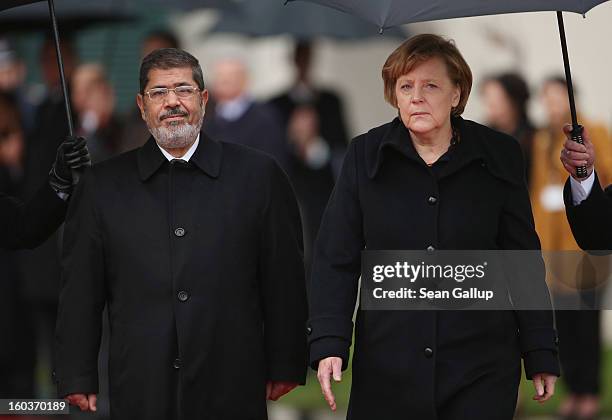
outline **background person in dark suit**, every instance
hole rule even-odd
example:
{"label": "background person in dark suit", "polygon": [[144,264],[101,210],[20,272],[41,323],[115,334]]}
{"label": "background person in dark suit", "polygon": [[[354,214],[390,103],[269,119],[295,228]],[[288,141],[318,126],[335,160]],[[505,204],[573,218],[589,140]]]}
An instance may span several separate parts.
{"label": "background person in dark suit", "polygon": [[[453,42],[426,33],[409,39],[391,54],[382,69],[386,100],[398,111],[399,117],[352,140],[339,178],[324,215],[316,243],[309,295],[310,315],[309,326],[310,366],[318,371],[320,386],[332,410],[336,407],[330,384],[331,375],[337,382],[348,362],[363,249],[374,250],[538,250],[540,245],[534,227],[524,173],[524,162],[519,143],[509,136],[460,117],[467,102],[472,83],[471,71]],[[552,396],[559,369],[552,311],[417,311],[357,310],[351,396],[348,414],[349,420],[402,419],[409,415],[419,419],[511,419],[514,413],[523,358],[526,377],[533,380],[536,393],[533,400],[544,402]],[[543,271],[530,285],[530,292],[548,297]]]}
{"label": "background person in dark suit", "polygon": [[[561,162],[570,175],[564,186],[564,199],[567,217],[576,240],[582,249],[589,250],[612,250],[612,185],[608,186],[604,191],[598,178],[595,168],[595,150],[586,129],[584,133],[584,146],[570,140],[571,126],[564,126],[564,132],[568,138],[560,155]],[[586,164],[588,177],[583,179],[576,178],[576,168]]]}
{"label": "background person in dark suit", "polygon": [[98,363],[103,307],[107,305],[110,329],[109,379],[111,419],[266,419],[266,398],[276,400],[305,380],[306,368],[306,303],[299,210],[288,180],[276,162],[264,153],[239,145],[214,141],[200,131],[208,96],[199,62],[187,52],[177,49],[157,49],[142,60],[138,106],[152,136],[143,147],[95,165],[84,176],[75,193],[79,206],[70,206],[64,235],[63,277],[56,332],[56,378],[59,394],[84,410],[97,410]]}
{"label": "background person in dark suit", "polygon": [[0,398],[15,398],[35,395],[34,364],[36,349],[31,336],[31,309],[26,303],[22,293],[23,280],[18,262],[18,249],[34,248],[51,236],[63,222],[69,197],[75,182],[72,176],[72,170],[79,170],[90,163],[85,139],[67,138],[60,144],[50,171],[31,199],[25,202],[18,198],[24,137],[22,118],[17,101],[13,95],[0,92],[0,297],[0,335],[7,338],[0,347]]}
{"label": "background person in dark suit", "polygon": [[325,208],[339,172],[348,142],[348,137],[341,97],[334,91],[317,85],[312,75],[313,45],[310,41],[296,41],[293,57],[295,76],[292,86],[285,92],[273,98],[269,102],[281,115],[283,128],[289,153],[287,172],[295,191],[301,211],[304,232],[306,272],[309,279],[312,262],[312,250]]}

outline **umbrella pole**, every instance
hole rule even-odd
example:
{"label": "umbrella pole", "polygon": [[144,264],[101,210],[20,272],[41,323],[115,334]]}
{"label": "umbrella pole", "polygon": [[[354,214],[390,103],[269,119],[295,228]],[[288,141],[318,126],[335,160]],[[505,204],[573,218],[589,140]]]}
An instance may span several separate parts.
{"label": "umbrella pole", "polygon": [[58,27],[53,0],[48,0],[49,12],[51,17],[53,34],[55,45],[61,84],[63,92],[65,109],[66,109],[68,126],[70,136],[74,136],[74,127],[67,85],[61,53]]}
{"label": "umbrella pole", "polygon": [[[584,144],[582,135],[583,133],[583,127],[577,123],[577,114],[576,110],[573,86],[572,82],[570,66],[563,17],[561,11],[557,11],[557,18],[559,29],[562,53],[563,57],[565,74],[570,108],[572,123],[572,130],[571,134],[572,140],[580,144]],[[576,175],[580,178],[587,178],[587,170],[585,165],[580,167],[576,168]]]}

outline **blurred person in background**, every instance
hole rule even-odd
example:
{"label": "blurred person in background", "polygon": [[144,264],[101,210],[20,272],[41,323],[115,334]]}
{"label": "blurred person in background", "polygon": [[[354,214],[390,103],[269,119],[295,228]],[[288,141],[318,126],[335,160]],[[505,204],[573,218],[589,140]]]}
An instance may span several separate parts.
{"label": "blurred person in background", "polygon": [[[24,138],[18,107],[14,97],[5,93],[0,93],[0,211],[2,227],[0,231],[0,334],[4,337],[0,352],[0,398],[34,397],[34,345],[27,331],[31,330],[32,323],[23,298],[20,285],[21,281],[16,253],[3,248],[16,245],[19,241],[14,235],[18,232],[13,231],[16,221],[14,216],[19,204],[8,196],[17,196],[22,173],[22,158]],[[47,209],[49,215],[60,212],[65,211],[65,203],[59,197],[55,197],[54,205]]]}
{"label": "blurred person in background", "polygon": [[22,165],[22,160],[24,144],[24,136],[20,114],[15,97],[6,93],[0,92],[0,191],[6,194],[14,195],[18,195],[20,182],[23,170]]}
{"label": "blurred person in background", "polygon": [[21,118],[21,123],[26,134],[32,129],[34,116],[37,103],[40,99],[36,97],[34,89],[29,89],[25,84],[27,69],[24,62],[6,39],[0,39],[0,92],[4,92],[13,96],[16,101],[16,106],[19,110]]}
{"label": "blurred person in background", "polygon": [[89,149],[93,163],[106,159],[117,153],[117,145],[121,131],[120,122],[114,113],[115,105],[115,93],[103,69],[99,64],[80,64],[74,72],[71,85],[71,97],[77,119],[76,134],[87,138]]}
{"label": "blurred person in background", "polygon": [[[310,41],[302,40],[296,43],[293,55],[293,62],[295,70],[295,80],[289,90],[269,101],[279,110],[284,120],[286,127],[290,127],[292,119],[304,119],[303,114],[299,112],[295,113],[296,109],[309,108],[314,110],[317,120],[311,123],[311,130],[316,130],[318,140],[325,143],[325,147],[331,152],[329,159],[335,174],[338,174],[348,142],[348,135],[345,121],[342,101],[339,95],[332,90],[316,86],[312,76],[313,46]],[[311,164],[314,168],[321,167],[321,158],[308,161],[308,155],[300,144],[292,144],[297,150],[298,157],[307,165]],[[317,149],[323,146],[311,144]],[[310,154],[320,155],[321,153],[310,152]]]}
{"label": "blurred person in background", "polygon": [[[610,252],[612,248],[612,185],[608,186],[604,192],[595,168],[596,160],[595,150],[587,132],[584,133],[584,146],[571,140],[571,125],[565,125],[564,130],[567,137],[564,148],[561,152],[560,159],[565,168],[570,175],[564,186],[564,201],[568,220],[575,238],[580,247],[585,250],[602,250]],[[576,167],[586,166],[589,175],[583,179],[576,177]]]}
{"label": "blurred person in background", "polygon": [[480,91],[485,109],[485,119],[490,127],[512,136],[519,141],[525,159],[526,179],[529,186],[532,159],[531,158],[533,138],[535,133],[535,129],[529,118],[527,107],[530,96],[529,88],[525,80],[519,75],[515,73],[503,73],[486,78],[482,84]]}
{"label": "blurred person in background", "polygon": [[[142,120],[140,110],[135,105],[128,113],[124,119],[122,133],[119,140],[116,145],[119,153],[125,152],[143,146],[150,136],[150,133]],[[158,29],[148,33],[142,40],[140,54],[141,59],[147,56],[154,50],[164,48],[180,48],[180,44],[177,37],[170,31],[163,29]]]}
{"label": "blurred person in background", "polygon": [[57,152],[55,161],[48,176],[31,201],[24,203],[14,196],[18,190],[24,136],[17,104],[12,96],[0,93],[0,292],[0,334],[4,339],[0,351],[0,398],[35,398],[34,373],[34,361],[36,349],[34,338],[30,333],[32,329],[31,314],[23,296],[20,271],[17,262],[17,254],[7,249],[30,248],[34,247],[46,239],[51,233],[57,229],[63,220],[74,183],[72,177],[72,170],[81,170],[90,163],[85,140],[70,138],[64,140]]}
{"label": "blurred person in background", "polygon": [[264,152],[274,157],[284,170],[287,171],[288,161],[288,149],[285,142],[281,119],[275,109],[268,105],[257,102],[248,92],[248,71],[244,62],[237,58],[226,58],[218,61],[214,64],[212,73],[211,96],[214,103],[208,108],[204,126],[205,132],[212,137],[224,141],[245,145]]}
{"label": "blurred person in background", "polygon": [[[52,390],[51,375],[52,345],[60,281],[60,254],[62,229],[60,228],[36,249],[20,252],[20,265],[23,278],[22,283],[25,297],[34,320],[34,328],[29,331],[36,343],[37,359],[37,372],[41,372],[41,380],[36,391],[38,396],[49,396]],[[60,143],[69,133],[63,94],[61,86],[54,41],[49,33],[41,46],[39,58],[42,76],[46,89],[44,98],[37,108],[32,129],[26,138],[24,168],[24,178],[21,198],[25,201],[31,200],[48,178],[49,169],[55,160]],[[66,79],[69,84],[78,61],[72,35],[63,32],[60,46],[63,59]]]}
{"label": "blurred person in background", "polygon": [[[547,79],[541,89],[540,98],[547,116],[547,126],[538,130],[534,138],[532,154],[531,189],[531,199],[536,227],[544,251],[576,251],[580,249],[574,238],[566,217],[563,195],[563,187],[567,178],[567,172],[559,158],[566,139],[563,128],[571,119],[566,82],[564,78],[555,76]],[[601,337],[600,312],[595,310],[556,310],[556,320],[559,336],[559,354],[564,380],[570,392],[560,405],[559,414],[564,417],[593,418],[599,411],[601,356]],[[580,291],[583,280],[592,281],[596,279],[582,279],[575,269],[569,270],[567,266],[572,260],[566,259],[547,260],[549,271],[549,282],[556,299],[564,300],[577,294],[583,302],[594,302],[597,290],[589,288]],[[579,116],[578,120],[584,125],[596,152],[601,158],[597,168],[599,178],[606,186],[612,178],[612,143],[605,127]]]}
{"label": "blurred person in background", "polygon": [[270,104],[277,109],[282,117],[290,151],[288,173],[296,192],[301,211],[304,230],[305,254],[306,271],[309,277],[312,260],[312,249],[320,224],[324,210],[334,185],[347,146],[348,138],[344,119],[342,102],[339,96],[331,90],[316,86],[312,77],[313,45],[308,41],[302,40],[296,42],[293,54],[293,61],[295,72],[295,79],[289,90],[270,100]]}

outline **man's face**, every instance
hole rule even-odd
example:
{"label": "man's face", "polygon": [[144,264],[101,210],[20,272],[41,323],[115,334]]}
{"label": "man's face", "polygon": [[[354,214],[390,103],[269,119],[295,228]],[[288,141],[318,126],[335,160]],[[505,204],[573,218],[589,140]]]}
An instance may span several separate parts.
{"label": "man's face", "polygon": [[188,146],[194,142],[201,128],[203,118],[208,97],[207,90],[201,91],[197,90],[189,97],[178,97],[174,91],[170,91],[165,97],[157,100],[150,98],[146,92],[156,88],[165,88],[172,89],[181,86],[191,86],[197,89],[197,84],[193,78],[191,67],[183,68],[161,69],[152,69],[148,75],[149,80],[143,94],[137,95],[137,101],[143,119],[160,146],[166,148],[179,148]]}
{"label": "man's face", "polygon": [[235,99],[239,97],[245,92],[247,83],[247,71],[244,64],[237,60],[231,59],[227,59],[216,63],[213,72],[213,81],[212,90],[215,100],[221,103]]}

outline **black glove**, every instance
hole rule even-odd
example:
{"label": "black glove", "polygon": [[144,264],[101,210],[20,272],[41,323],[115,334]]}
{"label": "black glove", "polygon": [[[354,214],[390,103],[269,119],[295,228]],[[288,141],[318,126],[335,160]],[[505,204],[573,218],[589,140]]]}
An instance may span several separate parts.
{"label": "black glove", "polygon": [[91,166],[91,161],[85,138],[81,137],[73,137],[67,136],[57,149],[56,159],[49,173],[49,183],[56,192],[60,193],[70,194],[73,188],[78,182],[80,175],[86,167]]}

